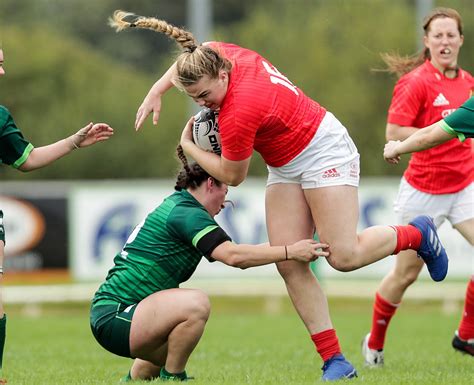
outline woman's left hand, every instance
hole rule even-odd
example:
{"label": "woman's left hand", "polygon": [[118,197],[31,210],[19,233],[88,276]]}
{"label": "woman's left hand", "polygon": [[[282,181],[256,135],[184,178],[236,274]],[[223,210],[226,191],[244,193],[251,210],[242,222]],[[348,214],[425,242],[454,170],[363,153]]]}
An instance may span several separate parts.
{"label": "woman's left hand", "polygon": [[95,143],[109,139],[113,134],[114,130],[108,124],[104,123],[98,123],[94,124],[91,122],[76,133],[72,137],[73,143],[75,147],[86,147],[95,144]]}

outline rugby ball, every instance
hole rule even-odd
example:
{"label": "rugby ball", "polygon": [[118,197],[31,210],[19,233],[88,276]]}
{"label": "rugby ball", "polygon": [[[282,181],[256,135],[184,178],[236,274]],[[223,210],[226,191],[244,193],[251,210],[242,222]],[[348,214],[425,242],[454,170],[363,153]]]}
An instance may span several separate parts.
{"label": "rugby ball", "polygon": [[220,155],[221,153],[221,143],[218,125],[218,112],[205,108],[194,116],[195,120],[193,126],[193,139],[195,144],[202,149]]}

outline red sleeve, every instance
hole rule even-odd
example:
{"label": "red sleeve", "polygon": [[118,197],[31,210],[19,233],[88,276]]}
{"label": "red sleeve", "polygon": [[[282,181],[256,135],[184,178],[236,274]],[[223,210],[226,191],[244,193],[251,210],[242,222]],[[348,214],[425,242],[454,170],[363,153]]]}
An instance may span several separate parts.
{"label": "red sleeve", "polygon": [[412,126],[414,123],[418,115],[420,110],[424,108],[425,98],[426,93],[422,82],[410,76],[402,76],[395,86],[391,103],[388,113],[388,123],[395,124],[402,126]]}

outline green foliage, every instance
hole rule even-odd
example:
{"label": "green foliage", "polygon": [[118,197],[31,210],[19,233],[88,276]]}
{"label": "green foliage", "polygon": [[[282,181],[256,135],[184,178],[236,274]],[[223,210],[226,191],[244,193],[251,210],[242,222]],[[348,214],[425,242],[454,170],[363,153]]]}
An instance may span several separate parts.
{"label": "green foliage", "polygon": [[[230,28],[220,28],[217,32],[219,39],[232,41],[255,50],[271,61],[275,66],[307,94],[328,109],[347,127],[361,154],[361,175],[399,174],[405,168],[401,165],[396,167],[383,161],[382,151],[385,140],[386,116],[396,78],[378,70],[385,68],[379,53],[386,52],[398,52],[404,56],[417,52],[416,38],[417,34],[414,7],[412,2],[377,0],[339,0],[331,1],[297,0],[291,2],[281,0],[268,2],[256,2],[255,9],[246,20]],[[470,26],[474,24],[474,14],[471,1],[456,1],[438,5],[456,7],[463,17],[465,28],[465,42],[460,54],[460,65],[472,72],[474,59],[474,32]]]}
{"label": "green foliage", "polygon": [[[24,175],[7,167],[0,167],[0,178],[5,179],[87,179],[172,177],[179,165],[174,156],[175,147],[190,111],[190,101],[175,90],[164,97],[159,127],[152,127],[150,118],[139,133],[134,133],[133,124],[136,111],[150,86],[172,62],[176,46],[170,39],[150,31],[126,31],[116,34],[107,24],[107,20],[118,7],[145,15],[156,15],[178,26],[186,25],[186,0],[169,1],[165,0],[2,0],[0,4],[0,40],[5,53],[7,76],[0,80],[0,102],[8,107],[27,138],[37,146],[45,145],[71,134],[91,120],[106,121],[116,129],[115,135],[109,142],[79,151],[42,170]],[[381,155],[385,137],[386,113],[396,79],[386,73],[373,71],[384,67],[378,53],[394,51],[403,54],[413,54],[417,49],[417,36],[414,1],[366,0],[256,0],[249,2],[234,0],[213,0],[215,27],[212,38],[236,43],[260,52],[307,94],[331,111],[348,129],[360,151],[362,175],[402,174],[403,165],[395,167],[384,162]],[[473,72],[474,54],[474,14],[471,0],[438,0],[434,5],[455,7],[462,14],[465,28],[465,39],[460,58],[460,66]],[[256,153],[250,169],[252,175],[266,175],[266,167]]]}
{"label": "green foliage", "polygon": [[[196,385],[215,384],[224,385],[257,384],[261,385],[296,384],[300,385],[320,383],[321,362],[303,325],[293,309],[288,298],[240,298],[211,298],[212,312],[203,336],[187,365],[187,372],[197,378],[192,383]],[[459,321],[461,310],[459,305],[454,313],[445,314],[439,302],[406,301],[393,320],[386,341],[386,366],[380,370],[365,369],[360,352],[360,341],[368,330],[371,318],[371,301],[351,299],[329,299],[332,317],[344,354],[357,368],[359,376],[355,383],[362,381],[364,385],[399,384],[421,385],[444,384],[472,384],[472,358],[457,353],[450,347],[450,341]],[[57,304],[45,307],[30,304],[21,309],[9,306],[7,338],[4,360],[4,374],[9,383],[21,385],[40,384],[115,384],[129,369],[131,360],[113,355],[98,345],[89,328],[88,305],[74,306]],[[268,302],[272,303],[270,312],[265,311]]]}
{"label": "green foliage", "polygon": [[153,81],[153,77],[138,72],[130,66],[126,66],[92,49],[79,40],[60,36],[54,31],[36,26],[27,32],[12,28],[4,29],[4,38],[9,43],[4,45],[6,77],[2,79],[1,100],[11,111],[18,125],[26,137],[36,146],[45,145],[70,135],[90,121],[105,121],[115,128],[115,136],[109,141],[90,148],[82,149],[46,168],[24,175],[10,168],[2,167],[1,172],[8,178],[114,178],[165,177],[174,174],[178,164],[174,158],[174,151],[182,128],[186,119],[185,98],[175,90],[164,98],[168,105],[157,128],[148,124],[137,134],[133,127],[136,109]]}

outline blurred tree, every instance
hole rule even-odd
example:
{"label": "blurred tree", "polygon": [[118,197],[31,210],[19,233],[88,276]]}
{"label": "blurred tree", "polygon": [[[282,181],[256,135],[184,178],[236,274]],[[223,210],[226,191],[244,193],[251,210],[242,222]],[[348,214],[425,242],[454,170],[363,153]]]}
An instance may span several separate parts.
{"label": "blurred tree", "polygon": [[18,179],[67,178],[120,178],[165,177],[173,175],[178,165],[174,157],[174,150],[186,118],[185,97],[175,90],[166,96],[167,107],[162,116],[159,127],[150,127],[149,123],[137,134],[133,127],[136,109],[153,78],[115,61],[77,40],[59,36],[55,30],[31,27],[27,32],[13,28],[4,28],[4,47],[6,76],[0,79],[0,99],[11,111],[18,125],[28,139],[38,146],[50,143],[71,134],[90,121],[106,121],[115,128],[116,134],[110,141],[91,148],[81,149],[47,168],[23,175],[7,167],[0,167],[1,178]]}
{"label": "blurred tree", "polygon": [[[4,167],[0,167],[0,178],[129,178],[172,177],[178,165],[174,157],[174,150],[188,113],[188,99],[175,90],[165,96],[159,127],[152,126],[150,120],[138,134],[133,131],[133,124],[136,110],[150,86],[172,62],[177,47],[172,41],[151,31],[137,30],[117,34],[106,24],[115,9],[122,9],[145,15],[155,15],[179,26],[184,26],[186,0],[22,0],[1,0],[0,5],[0,37],[6,57],[7,76],[0,80],[0,102],[10,108],[19,126],[34,144],[43,145],[68,135],[91,120],[108,121],[117,131],[110,142],[80,151],[43,170],[24,175]],[[214,0],[215,39],[233,42],[257,51],[266,57],[306,93],[334,113],[349,130],[361,153],[362,175],[400,174],[403,168],[390,166],[382,160],[381,153],[384,141],[386,116],[395,78],[371,69],[383,67],[379,52],[397,51],[404,55],[416,52],[416,26],[413,0],[395,2],[388,0],[253,0]],[[435,5],[455,7],[464,18],[465,38],[459,64],[468,71],[474,71],[474,14],[471,0],[435,1]],[[266,169],[257,155],[250,169],[251,175],[266,175]]]}
{"label": "blurred tree", "polygon": [[[399,175],[405,167],[394,167],[383,161],[382,151],[385,140],[386,116],[396,78],[385,73],[372,70],[385,68],[379,53],[393,51],[403,54],[414,54],[417,49],[414,1],[391,2],[386,0],[300,0],[289,2],[282,0],[258,1],[248,18],[230,28],[219,28],[216,32],[220,39],[234,42],[257,51],[272,62],[283,73],[307,94],[331,111],[347,127],[361,154],[361,175]],[[474,25],[474,13],[471,0],[437,2],[436,6],[448,6],[456,8],[463,16],[465,40],[461,53],[459,64],[468,71],[474,71],[474,32],[470,26]],[[251,169],[254,173],[265,174],[266,170],[259,166]],[[407,163],[408,156],[402,160]]]}

